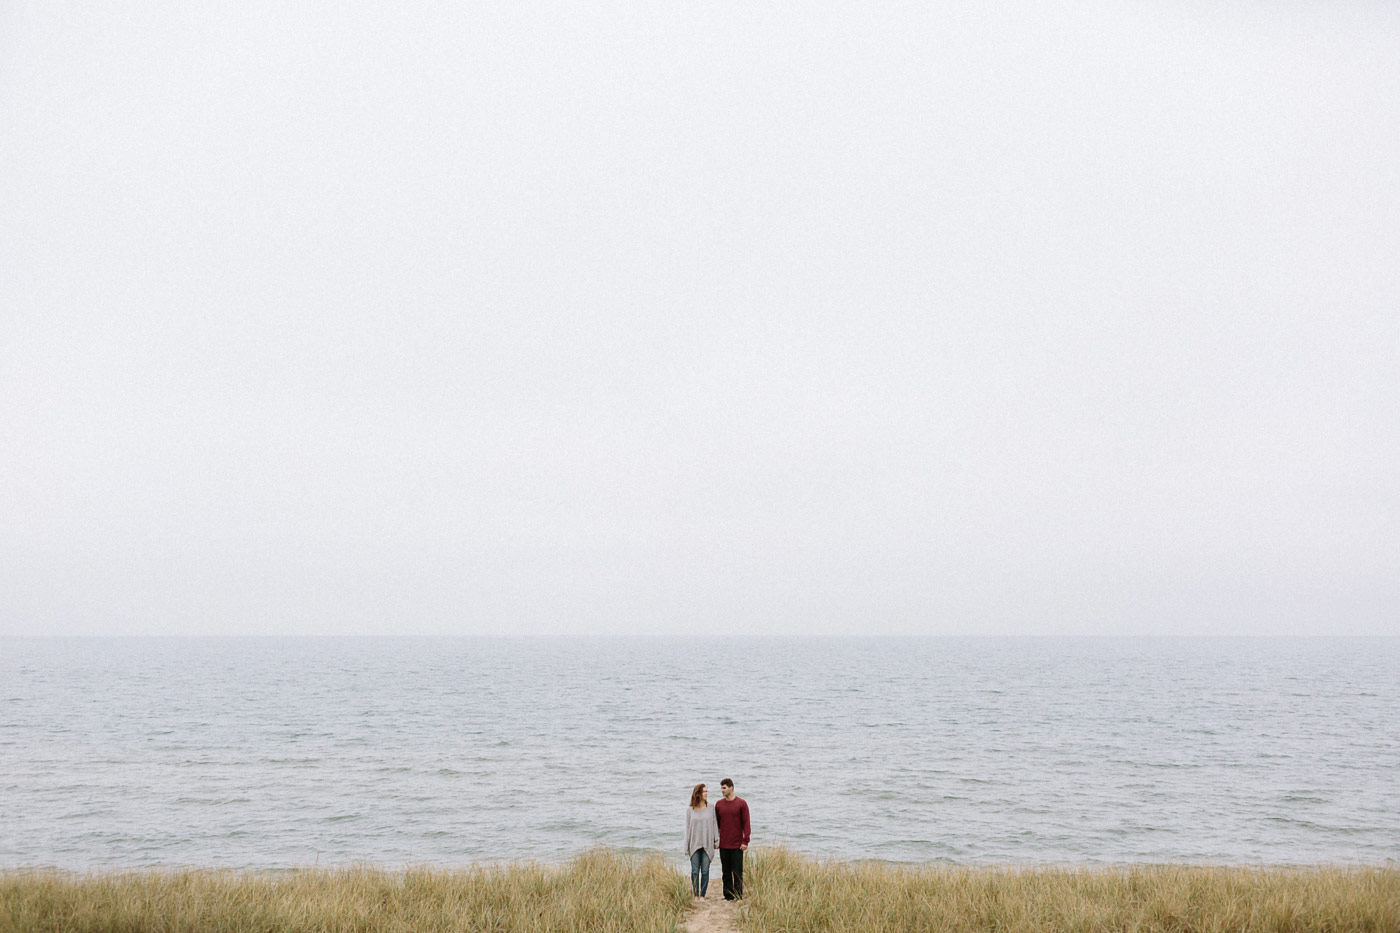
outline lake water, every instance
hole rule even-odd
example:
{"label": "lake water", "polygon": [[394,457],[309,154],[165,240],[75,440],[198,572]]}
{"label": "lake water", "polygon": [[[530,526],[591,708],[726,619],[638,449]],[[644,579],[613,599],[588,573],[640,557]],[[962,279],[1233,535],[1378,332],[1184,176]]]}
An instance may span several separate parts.
{"label": "lake water", "polygon": [[592,845],[680,854],[684,806],[693,783],[732,777],[752,809],[755,845],[783,843],[816,856],[899,861],[1006,862],[1384,862],[1400,855],[1400,639],[928,639],[924,640],[20,639],[0,639],[0,867],[285,866],[365,860],[385,865],[563,858]]}

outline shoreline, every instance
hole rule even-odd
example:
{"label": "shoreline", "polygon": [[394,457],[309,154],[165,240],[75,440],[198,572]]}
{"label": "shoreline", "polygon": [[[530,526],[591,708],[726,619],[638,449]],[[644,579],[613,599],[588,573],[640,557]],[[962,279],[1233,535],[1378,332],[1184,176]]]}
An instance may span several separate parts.
{"label": "shoreline", "polygon": [[[288,865],[223,865],[204,863],[71,867],[49,864],[0,865],[0,877],[45,872],[68,876],[99,876],[129,874],[227,873],[256,875],[307,872],[335,872],[366,871],[384,873],[426,871],[451,873],[519,869],[566,869],[580,859],[601,853],[615,858],[672,861],[688,876],[689,868],[684,857],[665,850],[590,845],[570,855],[546,858],[524,856],[454,862],[438,860],[381,862],[364,858]],[[979,872],[1116,872],[1147,869],[1176,869],[1286,871],[1375,869],[1400,871],[1400,855],[1382,860],[1346,859],[1288,862],[1263,862],[1236,860],[1100,861],[1062,861],[1008,860],[960,862],[942,858],[912,861],[865,858],[845,858],[814,855],[779,844],[775,846],[753,846],[748,853],[749,860],[777,855],[802,859],[824,867],[908,871],[941,870]]]}

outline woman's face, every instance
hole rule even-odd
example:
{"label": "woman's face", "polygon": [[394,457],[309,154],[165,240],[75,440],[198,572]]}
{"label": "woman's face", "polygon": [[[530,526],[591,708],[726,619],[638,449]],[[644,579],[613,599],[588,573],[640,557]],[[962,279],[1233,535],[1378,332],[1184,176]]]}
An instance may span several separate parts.
{"label": "woman's face", "polygon": [[700,799],[702,803],[707,803],[707,789],[702,787],[700,793]]}

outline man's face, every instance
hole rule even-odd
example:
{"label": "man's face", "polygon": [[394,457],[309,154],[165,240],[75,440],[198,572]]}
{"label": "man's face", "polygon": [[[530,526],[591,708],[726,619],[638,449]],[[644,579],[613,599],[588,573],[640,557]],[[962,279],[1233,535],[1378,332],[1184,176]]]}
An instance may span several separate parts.
{"label": "man's face", "polygon": [[726,800],[734,798],[734,790],[732,785],[721,785],[721,791]]}

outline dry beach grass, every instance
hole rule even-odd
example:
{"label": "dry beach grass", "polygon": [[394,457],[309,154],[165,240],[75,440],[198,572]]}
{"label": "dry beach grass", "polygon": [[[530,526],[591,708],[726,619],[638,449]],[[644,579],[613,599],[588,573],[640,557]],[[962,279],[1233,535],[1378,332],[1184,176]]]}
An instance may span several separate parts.
{"label": "dry beach grass", "polygon": [[1397,933],[1400,929],[1400,871],[1395,868],[1263,868],[1171,865],[1112,868],[1023,868],[895,867],[886,865],[819,862],[780,850],[757,853],[747,874],[743,929],[749,933],[805,933],[818,931],[876,933],[995,931],[1002,933],[1100,933],[1105,930],[1138,933],[1219,933],[1226,931],[1256,931],[1272,933]]}
{"label": "dry beach grass", "polygon": [[[45,933],[174,933],[178,931],[349,933],[460,931],[576,931],[670,933],[688,924],[709,930],[735,925],[747,933],[903,933],[916,931],[1026,933],[1122,931],[1136,933],[1265,933],[1400,933],[1400,869],[1376,867],[1261,868],[1167,865],[1112,868],[1004,868],[912,867],[816,861],[781,850],[755,850],[748,861],[743,909],[713,903],[691,916],[689,882],[663,857],[637,858],[604,851],[587,852],[566,864],[392,871],[365,868],[271,872],[184,871],[77,875],[22,870],[0,874],[0,930]],[[712,878],[710,898],[718,898],[718,878]]]}
{"label": "dry beach grass", "polygon": [[0,930],[42,933],[192,933],[197,930],[236,933],[427,933],[457,931],[547,933],[596,929],[602,933],[672,933],[690,902],[689,882],[661,857],[637,858],[593,850],[562,866],[520,865],[453,870],[310,869],[273,873],[206,871],[122,873],[80,876],[46,872],[12,872],[0,875]]}

